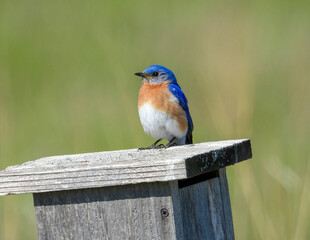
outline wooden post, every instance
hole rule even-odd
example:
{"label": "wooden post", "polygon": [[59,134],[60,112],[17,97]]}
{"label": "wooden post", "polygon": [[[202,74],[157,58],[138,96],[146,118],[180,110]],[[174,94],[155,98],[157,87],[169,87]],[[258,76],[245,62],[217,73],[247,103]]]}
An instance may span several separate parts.
{"label": "wooden post", "polygon": [[28,193],[33,193],[39,239],[169,239],[234,239],[233,226],[228,187],[225,167],[247,159],[252,158],[250,140],[228,140],[230,141],[212,142],[172,147],[167,149],[138,151],[138,149],[50,157],[44,158],[17,166],[12,166],[0,172],[0,195]]}

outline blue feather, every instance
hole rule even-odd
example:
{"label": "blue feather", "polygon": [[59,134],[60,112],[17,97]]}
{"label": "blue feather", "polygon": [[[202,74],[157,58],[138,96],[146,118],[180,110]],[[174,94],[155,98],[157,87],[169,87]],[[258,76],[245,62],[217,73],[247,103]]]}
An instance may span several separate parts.
{"label": "blue feather", "polygon": [[182,107],[186,113],[188,122],[188,131],[191,132],[192,132],[194,127],[193,124],[189,111],[189,109],[187,103],[188,102],[185,95],[178,84],[176,82],[174,83],[170,83],[168,87],[171,92],[179,101],[179,103]]}

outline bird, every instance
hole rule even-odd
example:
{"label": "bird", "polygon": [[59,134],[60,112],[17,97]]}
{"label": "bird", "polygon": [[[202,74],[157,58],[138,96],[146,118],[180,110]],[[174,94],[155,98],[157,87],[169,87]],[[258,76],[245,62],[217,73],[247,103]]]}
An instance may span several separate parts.
{"label": "bird", "polygon": [[[153,144],[148,147],[142,147],[138,150],[151,149],[168,148],[168,147],[193,143],[193,138],[192,133],[194,128],[192,119],[189,110],[187,98],[179,85],[173,72],[167,68],[160,65],[151,65],[142,72],[135,73],[136,76],[142,77],[142,84],[139,91],[138,106],[140,121],[145,132],[157,140]],[[161,144],[157,145],[163,138],[169,141],[167,145]]]}

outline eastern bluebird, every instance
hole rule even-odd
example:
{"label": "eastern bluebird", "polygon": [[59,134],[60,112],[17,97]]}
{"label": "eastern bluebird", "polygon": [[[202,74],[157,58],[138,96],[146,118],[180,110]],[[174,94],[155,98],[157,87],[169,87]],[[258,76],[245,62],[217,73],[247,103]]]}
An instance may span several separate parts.
{"label": "eastern bluebird", "polygon": [[185,95],[178,84],[173,72],[165,67],[158,65],[152,65],[144,70],[143,72],[135,73],[135,75],[142,77],[142,85],[139,92],[138,104],[140,120],[145,132],[158,140],[153,144],[146,148],[139,148],[142,149],[147,149],[160,148],[164,147],[162,144],[156,145],[159,141],[166,138],[169,142],[165,147],[169,147],[175,145],[192,144],[192,139],[193,123],[190,114]]}

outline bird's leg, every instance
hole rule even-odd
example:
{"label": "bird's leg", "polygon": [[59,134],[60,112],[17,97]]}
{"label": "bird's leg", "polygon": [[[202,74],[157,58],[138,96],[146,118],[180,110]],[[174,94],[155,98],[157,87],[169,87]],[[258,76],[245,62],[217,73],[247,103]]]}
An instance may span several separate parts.
{"label": "bird's leg", "polygon": [[147,147],[141,147],[137,150],[146,150],[151,149],[160,148],[164,145],[161,144],[157,146],[155,145],[163,139],[161,138],[159,139],[152,144],[151,146]]}
{"label": "bird's leg", "polygon": [[172,146],[175,146],[178,145],[174,142],[173,142],[176,138],[177,137],[173,137],[165,147],[166,148],[168,148]]}

